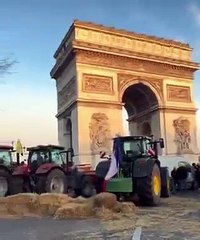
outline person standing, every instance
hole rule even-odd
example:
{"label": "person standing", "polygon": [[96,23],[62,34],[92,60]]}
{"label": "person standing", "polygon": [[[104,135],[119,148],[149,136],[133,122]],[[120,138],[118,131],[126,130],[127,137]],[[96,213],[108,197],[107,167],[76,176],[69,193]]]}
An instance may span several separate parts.
{"label": "person standing", "polygon": [[176,192],[177,181],[176,174],[176,170],[177,170],[175,166],[171,172],[171,183],[172,193],[175,194]]}

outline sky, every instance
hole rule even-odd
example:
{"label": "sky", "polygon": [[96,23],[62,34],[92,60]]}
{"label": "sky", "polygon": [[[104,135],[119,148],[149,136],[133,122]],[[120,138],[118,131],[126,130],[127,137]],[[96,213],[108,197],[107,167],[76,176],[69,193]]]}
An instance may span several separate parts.
{"label": "sky", "polygon": [[[200,0],[167,0],[163,1],[159,0],[58,0],[0,0],[0,59],[8,56],[19,61],[12,69],[12,73],[0,77],[0,142],[8,142],[19,139],[27,146],[38,144],[57,143],[57,121],[55,117],[57,109],[56,92],[55,80],[50,78],[50,71],[55,62],[53,56],[54,53],[74,19],[93,22],[137,32],[158,36],[185,42],[190,44],[194,48],[193,57],[194,61],[200,62]],[[200,97],[199,93],[200,85],[200,71],[195,74],[194,88],[196,105],[200,109]]]}

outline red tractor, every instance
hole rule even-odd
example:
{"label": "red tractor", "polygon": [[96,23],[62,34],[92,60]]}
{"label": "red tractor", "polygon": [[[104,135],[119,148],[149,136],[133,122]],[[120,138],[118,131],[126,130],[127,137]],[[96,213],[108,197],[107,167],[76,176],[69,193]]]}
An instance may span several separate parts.
{"label": "red tractor", "polygon": [[76,196],[81,195],[85,197],[89,197],[93,194],[94,190],[92,179],[90,176],[95,176],[94,172],[90,170],[89,165],[78,165],[74,166],[73,160],[73,153],[72,148],[65,152],[63,147],[59,146],[51,145],[38,145],[40,146],[33,147],[26,149],[29,151],[28,162],[27,164],[22,164],[16,168],[14,172],[12,173],[11,194],[14,194],[22,192],[30,192],[43,193],[47,192],[54,193],[68,193],[75,197]]}

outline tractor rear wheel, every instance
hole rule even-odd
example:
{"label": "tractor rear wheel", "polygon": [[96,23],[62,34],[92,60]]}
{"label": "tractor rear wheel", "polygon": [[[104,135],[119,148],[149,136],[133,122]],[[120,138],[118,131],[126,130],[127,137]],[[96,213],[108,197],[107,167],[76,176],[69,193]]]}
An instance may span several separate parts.
{"label": "tractor rear wheel", "polygon": [[67,191],[67,180],[66,176],[64,172],[58,169],[55,169],[49,172],[46,178],[45,185],[45,192],[56,193],[66,193]]}
{"label": "tractor rear wheel", "polygon": [[166,198],[170,197],[171,193],[170,192],[170,181],[169,172],[167,167],[161,167],[160,172],[161,170],[161,197]]}
{"label": "tractor rear wheel", "polygon": [[151,172],[147,177],[138,178],[136,179],[137,183],[137,191],[140,202],[141,203],[145,205],[152,206],[158,205],[160,201],[161,189],[161,180],[160,169],[158,165],[156,164],[154,164]]}
{"label": "tractor rear wheel", "polygon": [[0,169],[0,197],[3,197],[7,195],[9,190],[9,182],[10,176],[9,172],[3,169]]}

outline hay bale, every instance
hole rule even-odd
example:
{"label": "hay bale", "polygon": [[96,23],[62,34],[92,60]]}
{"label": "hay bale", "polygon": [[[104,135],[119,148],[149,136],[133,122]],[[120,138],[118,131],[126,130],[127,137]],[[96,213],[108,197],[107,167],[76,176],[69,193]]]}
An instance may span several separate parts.
{"label": "hay bale", "polygon": [[100,208],[96,208],[95,210],[95,214],[94,216],[99,219],[104,220],[116,220],[120,219],[120,214],[117,213],[113,211],[108,209],[109,208],[102,207]]}
{"label": "hay bale", "polygon": [[94,216],[93,207],[93,206],[90,202],[84,203],[72,202],[63,206],[56,210],[55,215],[54,215],[56,219],[60,219],[77,218],[86,218]]}
{"label": "hay bale", "polygon": [[0,205],[3,204],[5,204],[7,200],[6,201],[6,197],[0,197]]}
{"label": "hay bale", "polygon": [[74,201],[73,198],[72,198],[65,194],[48,193],[44,193],[40,195],[39,196],[39,201],[40,205],[46,204],[53,205],[60,205],[60,206],[65,204],[69,202],[73,202]]}
{"label": "hay bale", "polygon": [[50,216],[54,216],[54,215],[57,210],[57,209],[66,204],[73,201],[73,199],[68,196],[69,195],[63,194],[45,193],[40,195],[39,196],[39,208],[38,208],[40,215]]}
{"label": "hay bale", "polygon": [[39,204],[38,203],[38,196],[37,194],[27,193],[25,194],[20,194],[9,196],[5,198],[5,202],[4,204],[5,208],[9,215],[10,214],[20,216],[29,216],[36,213]]}
{"label": "hay bale", "polygon": [[85,198],[81,196],[80,196],[76,198],[73,198],[73,202],[78,203],[85,203],[89,201],[93,201],[92,197],[90,198]]}
{"label": "hay bale", "polygon": [[5,202],[9,204],[22,204],[33,203],[37,203],[38,201],[38,195],[33,193],[19,193],[21,194],[12,195],[5,198]]}
{"label": "hay bale", "polygon": [[7,212],[6,201],[7,201],[5,197],[0,197],[0,216],[1,216],[5,214],[7,214]]}
{"label": "hay bale", "polygon": [[124,202],[120,203],[120,211],[123,213],[127,214],[131,213],[135,213],[137,209],[134,203],[132,202]]}
{"label": "hay bale", "polygon": [[116,207],[118,203],[116,195],[112,194],[113,193],[104,192],[99,194],[98,194],[94,196],[93,195],[94,207],[99,208],[103,207],[108,209],[112,209],[116,208]]}
{"label": "hay bale", "polygon": [[132,203],[123,202],[123,203],[118,202],[116,196],[110,193],[101,193],[90,198],[86,198],[80,197],[76,198],[72,198],[67,195],[63,194],[55,194],[47,193],[39,195],[30,193],[26,194],[19,194],[2,198],[0,198],[0,216],[15,216],[19,217],[30,216],[35,217],[48,216],[52,216],[59,219],[80,218],[98,218],[104,220],[114,220],[119,219],[125,214],[131,214],[135,213],[136,209],[135,205]]}

